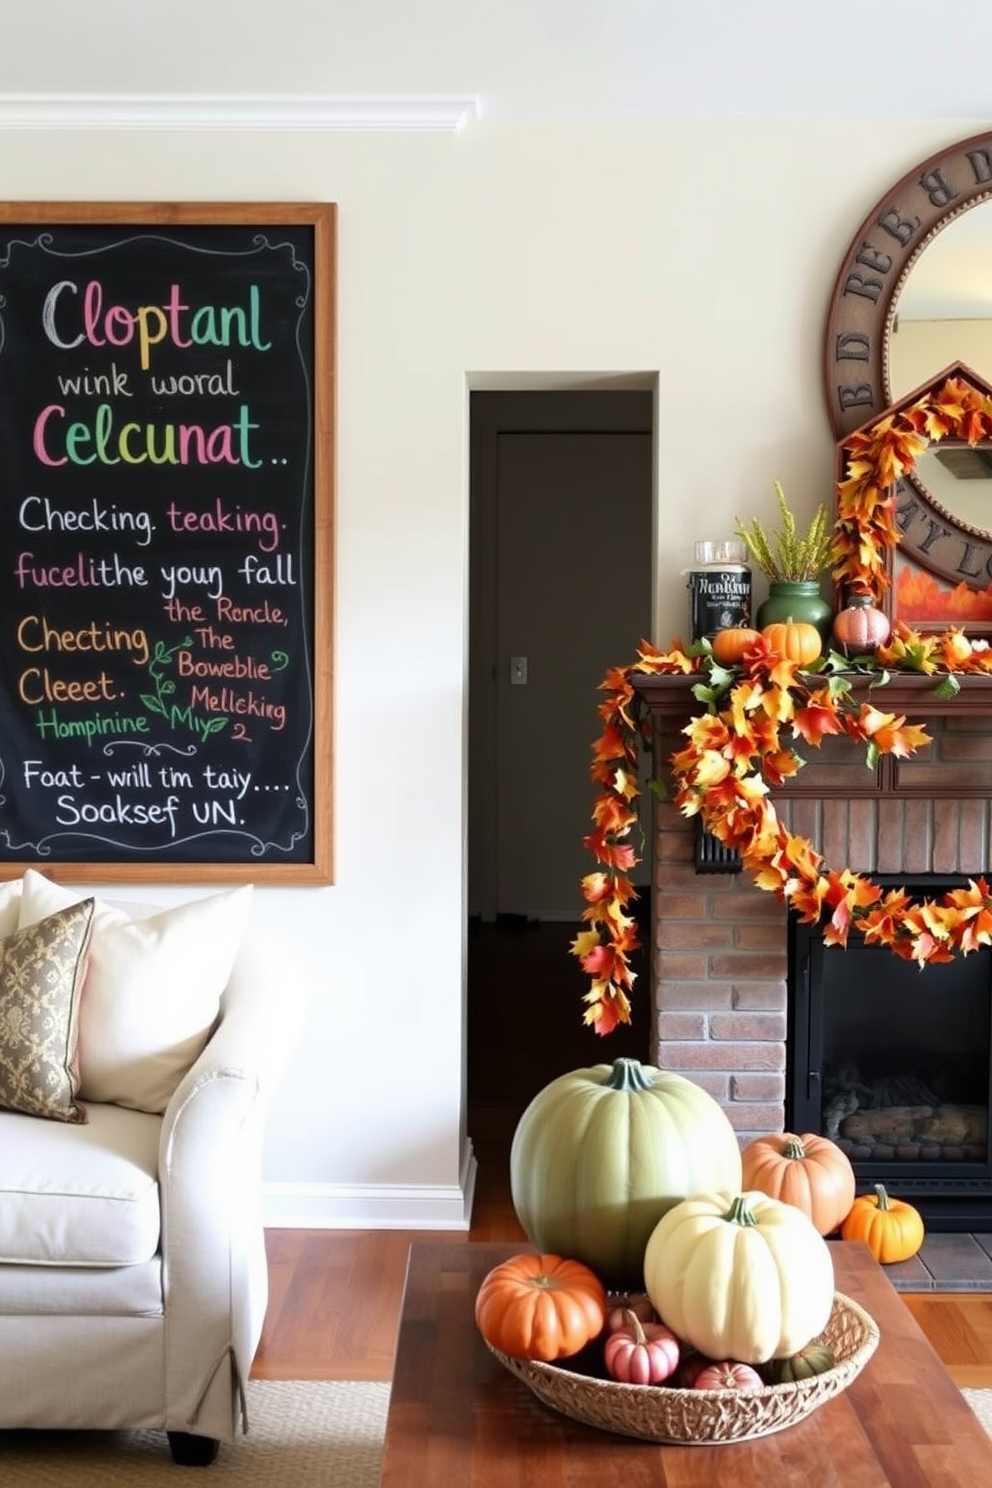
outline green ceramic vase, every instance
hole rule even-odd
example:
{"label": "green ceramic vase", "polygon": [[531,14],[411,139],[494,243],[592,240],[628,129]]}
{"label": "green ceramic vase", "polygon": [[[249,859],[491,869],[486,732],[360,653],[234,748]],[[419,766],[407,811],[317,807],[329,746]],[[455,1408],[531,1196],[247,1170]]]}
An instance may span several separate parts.
{"label": "green ceramic vase", "polygon": [[759,629],[769,624],[792,621],[812,623],[820,633],[825,652],[829,649],[833,618],[832,606],[821,596],[818,580],[771,580],[768,597],[759,605],[757,612],[757,625]]}

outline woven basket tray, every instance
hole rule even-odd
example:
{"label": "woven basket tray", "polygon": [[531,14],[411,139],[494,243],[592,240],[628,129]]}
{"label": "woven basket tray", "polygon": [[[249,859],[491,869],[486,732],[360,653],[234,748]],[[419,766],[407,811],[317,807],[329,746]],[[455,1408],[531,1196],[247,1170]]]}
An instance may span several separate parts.
{"label": "woven basket tray", "polygon": [[844,1390],[868,1362],[880,1339],[876,1323],[859,1305],[837,1292],[826,1329],[814,1340],[830,1345],[836,1361],[832,1369],[802,1381],[765,1387],[759,1391],[705,1390],[626,1384],[580,1374],[561,1366],[513,1358],[492,1347],[492,1353],[544,1403],[568,1417],[612,1432],[656,1442],[711,1445],[763,1436],[792,1425]]}

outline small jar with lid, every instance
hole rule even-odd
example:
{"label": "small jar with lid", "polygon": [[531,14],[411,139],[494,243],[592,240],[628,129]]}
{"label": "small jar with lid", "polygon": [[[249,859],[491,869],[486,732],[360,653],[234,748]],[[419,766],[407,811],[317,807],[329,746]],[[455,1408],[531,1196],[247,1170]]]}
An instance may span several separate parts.
{"label": "small jar with lid", "polygon": [[687,572],[690,600],[690,636],[692,641],[711,638],[719,630],[751,625],[751,571],[746,562],[745,544],[736,538],[719,541],[697,541],[694,546],[694,567]]}

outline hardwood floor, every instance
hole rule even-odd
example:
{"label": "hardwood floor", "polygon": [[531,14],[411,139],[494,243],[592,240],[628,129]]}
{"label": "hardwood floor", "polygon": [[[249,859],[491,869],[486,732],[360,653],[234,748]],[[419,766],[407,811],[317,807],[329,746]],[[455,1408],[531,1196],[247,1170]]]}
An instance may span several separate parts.
{"label": "hardwood floor", "polygon": [[[582,973],[566,948],[574,930],[560,924],[472,934],[469,946],[469,1129],[480,1167],[472,1223],[469,1232],[282,1230],[267,1234],[271,1301],[253,1375],[265,1379],[390,1380],[409,1244],[419,1239],[524,1241],[510,1201],[508,1149],[517,1118],[531,1096],[556,1074],[627,1054],[647,1059],[642,996],[634,1011],[641,1010],[642,1024],[613,1034],[608,1048],[581,1024]],[[992,1387],[992,1293],[903,1294],[903,1299],[959,1386]],[[505,995],[510,986],[525,987],[527,1027],[522,1033],[519,1002]]]}
{"label": "hardwood floor", "polygon": [[417,1240],[437,1239],[455,1241],[526,1240],[510,1202],[505,1141],[497,1139],[475,1143],[479,1172],[471,1229],[467,1231],[368,1231],[280,1230],[267,1232],[270,1286],[269,1305],[263,1334],[252,1372],[255,1378],[283,1379],[390,1380],[409,1244]]}
{"label": "hardwood floor", "polygon": [[[472,1226],[468,1232],[283,1230],[269,1232],[270,1303],[264,1333],[252,1373],[256,1378],[272,1379],[390,1380],[409,1243],[418,1240],[525,1240],[510,1203],[504,1145],[496,1140],[479,1149],[480,1175]],[[992,1293],[903,1294],[902,1298],[958,1385],[992,1388]]]}

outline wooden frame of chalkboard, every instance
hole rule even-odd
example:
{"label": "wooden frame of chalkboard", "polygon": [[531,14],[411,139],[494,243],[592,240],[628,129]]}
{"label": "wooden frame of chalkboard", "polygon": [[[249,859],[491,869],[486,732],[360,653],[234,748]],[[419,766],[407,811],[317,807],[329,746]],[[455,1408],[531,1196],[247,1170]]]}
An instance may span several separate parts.
{"label": "wooden frame of chalkboard", "polygon": [[82,881],[327,883],[332,881],[333,476],[335,459],[335,205],[328,203],[0,203],[0,551],[7,576],[0,586],[0,880],[30,867],[62,879]]}

